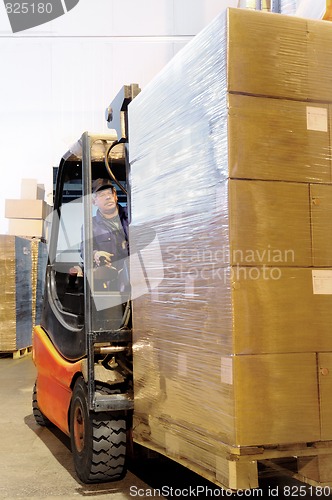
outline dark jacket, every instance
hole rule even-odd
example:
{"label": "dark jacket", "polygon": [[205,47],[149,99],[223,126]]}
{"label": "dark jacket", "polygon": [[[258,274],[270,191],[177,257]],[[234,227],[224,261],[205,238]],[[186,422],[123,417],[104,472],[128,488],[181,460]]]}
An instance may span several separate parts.
{"label": "dark jacket", "polygon": [[118,204],[118,212],[123,230],[122,237],[122,244],[119,250],[119,241],[111,230],[107,226],[104,219],[98,210],[97,213],[92,219],[93,233],[93,250],[104,251],[113,254],[112,261],[117,261],[126,258],[128,255],[128,219],[127,210]]}
{"label": "dark jacket", "polygon": [[[105,223],[105,220],[98,209],[96,215],[92,218],[93,240],[93,251],[104,251],[113,254],[112,262],[117,260],[124,259],[128,256],[129,252],[128,239],[128,219],[127,210],[118,204],[118,212],[123,230],[125,241],[123,241],[123,247],[120,252],[118,250],[117,241],[113,232],[109,229]],[[82,232],[81,255],[83,259],[83,226],[82,228]]]}

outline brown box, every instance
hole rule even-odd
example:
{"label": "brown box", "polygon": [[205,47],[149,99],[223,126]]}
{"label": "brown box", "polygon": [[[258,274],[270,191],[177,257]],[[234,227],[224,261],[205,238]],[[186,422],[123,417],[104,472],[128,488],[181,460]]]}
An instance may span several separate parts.
{"label": "brown box", "polygon": [[47,231],[46,224],[45,220],[41,219],[24,219],[9,219],[8,234],[11,235],[30,237],[45,238]]}
{"label": "brown box", "polygon": [[332,185],[311,185],[310,188],[311,210],[312,230],[313,265],[316,267],[327,267],[332,266]]}
{"label": "brown box", "polygon": [[[229,227],[229,240],[231,264],[238,264],[248,266],[259,266],[266,265],[274,267],[312,266],[311,247],[310,217],[309,198],[309,187],[305,184],[243,180],[229,180],[229,195],[224,194],[222,205],[226,216],[220,219],[224,221],[228,215]],[[215,251],[217,251],[218,242],[214,240]],[[219,230],[217,223],[215,231]],[[224,240],[225,244],[229,243]]]}
{"label": "brown box", "polygon": [[332,55],[332,27],[329,22],[310,20],[290,16],[230,8],[228,12],[227,26],[228,46],[227,56],[231,63],[227,65],[227,91],[255,95],[292,98],[303,101],[308,100],[331,101],[332,68],[329,62]]}
{"label": "brown box", "polygon": [[227,85],[228,91],[257,95],[281,97],[287,97],[305,100],[310,97],[310,88],[308,82],[308,55],[307,20],[290,16],[252,11],[245,9],[230,9],[228,11],[227,28],[228,44],[227,59],[232,62],[227,65]]}
{"label": "brown box", "polygon": [[332,29],[331,22],[314,20],[307,20],[308,26],[308,31],[307,35],[308,43],[308,56],[309,66],[308,83],[310,90],[309,97],[313,100],[318,100],[331,102],[332,99],[330,90],[332,83],[332,70],[330,62],[332,57]]}
{"label": "brown box", "polygon": [[320,393],[319,392],[320,400],[321,428],[322,440],[332,440],[332,430],[330,425],[332,416],[332,403],[331,399],[332,383],[332,352],[327,352],[325,353],[320,353],[318,356],[318,370]]}
{"label": "brown box", "polygon": [[286,443],[308,441],[315,441],[320,439],[320,426],[318,400],[316,353],[304,353],[302,354],[282,354],[250,356],[237,356],[233,358],[234,384],[236,442],[242,445]]}
{"label": "brown box", "polygon": [[[232,352],[239,354],[244,353],[267,353],[332,351],[332,339],[330,333],[330,327],[332,320],[332,270],[317,270],[301,268],[276,268],[263,269],[253,268],[233,268],[230,275],[232,292],[232,297],[229,307],[233,312],[232,336],[233,340]],[[227,298],[227,283],[223,289],[219,287],[219,293],[216,299],[210,303],[209,308],[218,307],[218,303]],[[320,276],[322,272],[325,280],[325,289],[318,289]]]}
{"label": "brown box", "polygon": [[[156,418],[163,414],[164,422],[178,422],[190,431],[198,433],[205,429],[206,434],[217,447],[218,441],[234,446],[248,446],[302,442],[302,440],[315,441],[320,439],[319,400],[317,380],[317,366],[315,353],[288,353],[261,355],[221,356],[217,345],[214,354],[201,347],[196,354],[188,352],[186,372],[178,372],[172,364],[172,373],[160,372],[163,379],[160,384],[158,397],[152,392],[137,392],[141,410],[149,406],[149,415]],[[135,361],[136,366],[144,365],[144,359],[140,357]],[[199,400],[199,411],[193,411]],[[141,411],[138,411],[137,416],[139,421]],[[151,406],[152,395],[155,402]]]}
{"label": "brown box", "polygon": [[5,199],[5,218],[24,219],[45,219],[50,214],[51,210],[51,206],[44,201],[39,199]]}
{"label": "brown box", "polygon": [[325,104],[310,103],[297,101],[229,94],[228,99],[228,106],[229,176],[235,178],[329,183],[331,182],[331,166],[329,122],[329,106]]}

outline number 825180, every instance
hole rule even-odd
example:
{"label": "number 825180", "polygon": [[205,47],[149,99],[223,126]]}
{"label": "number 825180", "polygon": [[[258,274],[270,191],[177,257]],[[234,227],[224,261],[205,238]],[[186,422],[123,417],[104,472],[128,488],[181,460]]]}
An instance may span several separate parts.
{"label": "number 825180", "polygon": [[20,3],[16,2],[12,3],[5,3],[6,9],[8,14],[48,14],[52,13],[53,5],[49,2],[42,2],[24,2]]}

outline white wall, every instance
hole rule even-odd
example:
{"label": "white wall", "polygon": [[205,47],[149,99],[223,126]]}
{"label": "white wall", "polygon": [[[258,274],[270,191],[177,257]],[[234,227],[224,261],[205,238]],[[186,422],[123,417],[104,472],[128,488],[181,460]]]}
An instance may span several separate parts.
{"label": "white wall", "polygon": [[35,178],[46,186],[46,193],[52,193],[52,167],[57,165],[62,155],[68,148],[86,130],[97,133],[107,131],[104,110],[124,83],[139,83],[143,88],[163,66],[196,34],[227,6],[237,6],[237,0],[80,0],[79,4],[65,15],[51,22],[23,32],[12,34],[4,5],[0,1],[0,59],[1,67],[0,90],[0,156],[2,180],[0,184],[0,234],[7,231],[7,221],[4,217],[4,198],[19,198],[21,178]]}
{"label": "white wall", "polygon": [[[8,223],[4,217],[4,198],[19,198],[21,178],[34,178],[45,185],[47,194],[52,192],[52,167],[57,165],[62,155],[68,148],[86,130],[97,133],[107,131],[104,110],[124,83],[138,82],[143,88],[173,56],[179,50],[220,12],[228,6],[237,7],[240,0],[80,0],[78,5],[65,15],[51,22],[23,32],[12,34],[4,5],[0,1],[0,160],[2,179],[0,183],[0,233],[6,233]],[[317,7],[321,0],[297,0],[298,8],[306,8],[306,12]],[[285,8],[294,4],[294,0],[282,0]]]}

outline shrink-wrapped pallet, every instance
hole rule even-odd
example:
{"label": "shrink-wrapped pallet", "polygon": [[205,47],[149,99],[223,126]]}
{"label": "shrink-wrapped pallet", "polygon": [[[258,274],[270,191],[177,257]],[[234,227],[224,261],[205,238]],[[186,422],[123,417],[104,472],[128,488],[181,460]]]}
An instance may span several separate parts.
{"label": "shrink-wrapped pallet", "polygon": [[[140,286],[140,270],[132,265],[134,349],[135,415],[134,435],[137,440],[154,447],[227,486],[232,483],[227,451],[259,446],[267,447],[332,439],[326,417],[332,409],[331,391],[321,389],[329,383],[320,370],[332,356],[332,337],[330,333],[332,314],[332,266],[329,231],[332,219],[328,215],[332,203],[331,180],[331,94],[332,70],[328,61],[332,43],[332,26],[328,23],[229,8],[226,15],[222,14],[181,51],[129,106],[132,209],[131,236],[139,234],[147,249],[140,252],[148,287]],[[161,248],[154,253],[148,248],[153,230]]]}
{"label": "shrink-wrapped pallet", "polygon": [[47,247],[46,243],[38,239],[34,239],[31,243],[32,251],[32,321],[33,327],[40,323],[42,309],[44,289],[46,268],[47,264],[47,255],[48,257]]}
{"label": "shrink-wrapped pallet", "polygon": [[5,352],[13,352],[31,346],[32,324],[32,273],[31,244],[30,240],[14,236],[0,235],[0,298],[0,351]]}

